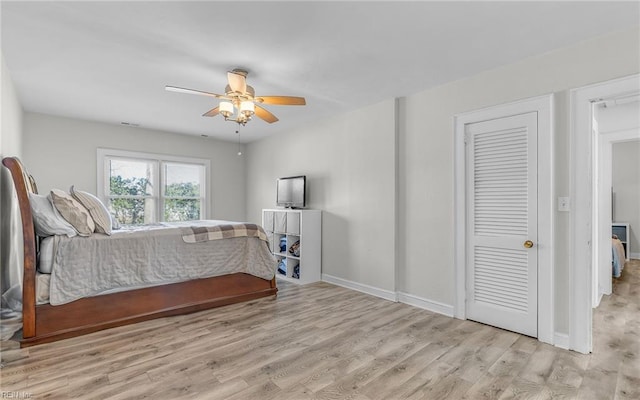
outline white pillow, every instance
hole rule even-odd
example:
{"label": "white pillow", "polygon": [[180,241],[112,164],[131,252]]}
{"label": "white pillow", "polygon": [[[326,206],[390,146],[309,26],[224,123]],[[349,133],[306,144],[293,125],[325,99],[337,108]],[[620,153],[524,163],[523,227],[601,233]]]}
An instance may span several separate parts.
{"label": "white pillow", "polygon": [[88,210],[80,203],[69,194],[59,189],[53,189],[50,193],[53,205],[67,222],[69,222],[76,230],[80,236],[90,236],[95,230],[95,224]]}
{"label": "white pillow", "polygon": [[66,235],[70,237],[76,236],[77,232],[74,227],[65,220],[57,211],[48,197],[41,195],[30,193],[29,196],[30,203],[34,224],[36,234],[41,237],[45,237],[55,235]]}
{"label": "white pillow", "polygon": [[58,246],[55,245],[56,238],[52,237],[47,237],[40,241],[39,249],[38,254],[38,269],[40,273],[51,274],[54,262],[55,255],[54,248]]}
{"label": "white pillow", "polygon": [[70,191],[71,195],[88,210],[95,224],[95,232],[104,233],[111,236],[112,230],[112,222],[110,213],[104,204],[95,196],[87,192],[76,190],[71,186]]}

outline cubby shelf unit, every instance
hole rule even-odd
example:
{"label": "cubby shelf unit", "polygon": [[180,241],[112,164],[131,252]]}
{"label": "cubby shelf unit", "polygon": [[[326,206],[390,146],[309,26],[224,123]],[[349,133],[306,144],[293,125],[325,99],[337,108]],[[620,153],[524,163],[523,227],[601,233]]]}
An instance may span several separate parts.
{"label": "cubby shelf unit", "polygon": [[[312,283],[321,280],[321,211],[304,209],[262,209],[262,226],[269,237],[270,249],[279,265],[276,277],[300,284]],[[296,253],[295,248],[296,242],[298,246]]]}

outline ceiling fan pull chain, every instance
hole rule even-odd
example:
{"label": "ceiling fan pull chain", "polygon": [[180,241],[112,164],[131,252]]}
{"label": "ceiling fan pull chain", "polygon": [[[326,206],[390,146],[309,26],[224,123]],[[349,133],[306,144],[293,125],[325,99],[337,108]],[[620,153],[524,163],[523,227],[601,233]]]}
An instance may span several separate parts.
{"label": "ceiling fan pull chain", "polygon": [[238,129],[236,131],[237,136],[238,150],[237,154],[238,156],[242,156],[241,145],[240,137],[239,126]]}

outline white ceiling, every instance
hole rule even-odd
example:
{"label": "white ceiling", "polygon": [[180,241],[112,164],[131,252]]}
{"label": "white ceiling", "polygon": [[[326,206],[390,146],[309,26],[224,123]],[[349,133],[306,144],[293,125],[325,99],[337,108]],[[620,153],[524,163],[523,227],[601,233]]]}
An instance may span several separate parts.
{"label": "white ceiling", "polygon": [[255,118],[240,130],[245,143],[319,119],[394,97],[403,96],[594,37],[640,24],[640,2],[379,2],[269,2],[219,1],[174,2],[17,2],[1,1],[2,53],[24,110],[117,124],[124,121],[148,128],[234,140],[235,125],[219,117],[209,118],[200,115],[218,104],[213,98],[164,91],[165,84],[219,93],[224,92],[227,71],[239,66],[249,70],[248,81],[259,95],[290,95],[307,97],[307,106],[265,106],[281,120],[271,125]]}

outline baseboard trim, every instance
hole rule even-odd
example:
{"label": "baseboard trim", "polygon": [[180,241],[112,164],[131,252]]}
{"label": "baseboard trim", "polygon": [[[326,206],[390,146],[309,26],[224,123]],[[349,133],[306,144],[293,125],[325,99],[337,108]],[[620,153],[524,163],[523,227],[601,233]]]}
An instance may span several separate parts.
{"label": "baseboard trim", "polygon": [[423,309],[450,317],[454,317],[454,306],[435,301],[423,298],[413,295],[407,293],[399,292],[398,295],[398,301],[415,307]]}
{"label": "baseboard trim", "polygon": [[554,335],[554,346],[564,349],[568,350],[570,341],[569,339],[569,335],[564,333],[555,332]]}
{"label": "baseboard trim", "polygon": [[[398,302],[429,311],[449,317],[454,317],[454,306],[436,301],[423,298],[410,294],[402,292],[395,292],[384,289],[377,288],[372,286],[355,282],[323,273],[322,276],[322,281],[377,297],[394,302]],[[555,332],[553,335],[553,345],[563,349],[569,349],[569,335],[564,333]]]}
{"label": "baseboard trim", "polygon": [[322,281],[323,281],[339,286],[354,290],[371,295],[385,299],[391,301],[396,302],[398,301],[397,296],[395,292],[351,281],[323,273],[322,276]]}
{"label": "baseboard trim", "polygon": [[594,307],[594,309],[598,307],[599,306],[604,295],[610,295],[610,293],[608,294],[601,291],[599,291],[597,298],[598,299],[594,299],[593,309]]}
{"label": "baseboard trim", "polygon": [[450,305],[401,292],[395,292],[378,288],[368,285],[355,282],[341,278],[326,274],[322,274],[322,280],[328,283],[354,290],[381,298],[391,301],[399,302],[429,311],[450,317],[454,317],[454,307]]}
{"label": "baseboard trim", "polygon": [[630,253],[629,256],[630,254],[630,259],[640,259],[640,253]]}

